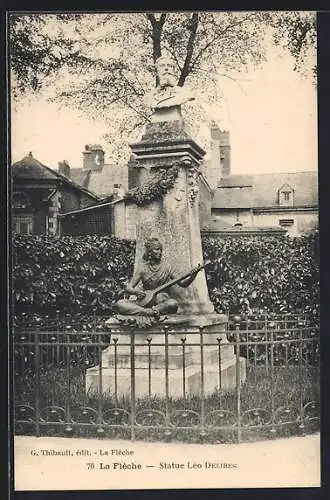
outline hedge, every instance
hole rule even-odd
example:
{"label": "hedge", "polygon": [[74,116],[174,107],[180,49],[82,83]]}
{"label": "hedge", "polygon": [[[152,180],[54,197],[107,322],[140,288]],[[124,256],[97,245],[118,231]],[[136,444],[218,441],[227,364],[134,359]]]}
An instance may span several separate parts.
{"label": "hedge", "polygon": [[[59,238],[48,236],[16,235],[13,240],[13,296],[14,312],[17,320],[33,315],[70,316],[70,322],[80,315],[95,316],[104,316],[112,313],[113,306],[133,270],[135,245],[134,241],[120,240],[112,236],[64,236]],[[293,239],[287,237],[251,238],[244,237],[221,240],[210,238],[203,238],[203,251],[205,259],[210,258],[214,263],[207,268],[206,275],[210,296],[217,312],[234,313],[268,310],[277,313],[297,312],[314,313],[318,309],[319,297],[319,276],[317,259],[315,253],[315,235]]]}

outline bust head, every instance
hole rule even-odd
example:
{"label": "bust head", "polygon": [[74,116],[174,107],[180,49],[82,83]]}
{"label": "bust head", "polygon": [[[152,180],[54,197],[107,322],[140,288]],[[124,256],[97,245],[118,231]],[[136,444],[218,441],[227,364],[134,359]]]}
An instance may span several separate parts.
{"label": "bust head", "polygon": [[163,248],[161,242],[157,239],[159,238],[150,238],[146,240],[145,245],[145,251],[142,259],[148,262],[153,262],[158,263],[161,261],[162,253]]}
{"label": "bust head", "polygon": [[159,84],[160,88],[173,87],[176,85],[176,65],[174,59],[167,55],[163,55],[158,58],[156,62],[156,66],[157,72],[159,79]]}

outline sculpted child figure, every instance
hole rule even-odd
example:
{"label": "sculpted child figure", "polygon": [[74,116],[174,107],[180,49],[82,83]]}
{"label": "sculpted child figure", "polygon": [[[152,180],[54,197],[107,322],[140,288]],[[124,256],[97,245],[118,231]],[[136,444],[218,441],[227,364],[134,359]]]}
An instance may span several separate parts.
{"label": "sculpted child figure", "polygon": [[[173,273],[170,265],[162,259],[162,252],[163,250],[161,242],[156,238],[149,238],[145,243],[145,252],[143,256],[143,262],[139,269],[136,270],[130,282],[127,286],[125,290],[128,294],[135,295],[137,299],[143,299],[146,295],[145,291],[155,290],[157,288],[176,278]],[[163,291],[156,295],[148,306],[144,307],[133,301],[126,299],[119,300],[116,305],[117,313],[124,315],[135,315],[159,317],[160,315],[176,313],[179,305],[177,301],[169,296],[169,294]],[[186,288],[193,282],[201,267],[198,266],[191,271],[189,276],[177,282],[179,286]],[[138,285],[142,283],[143,291]]]}

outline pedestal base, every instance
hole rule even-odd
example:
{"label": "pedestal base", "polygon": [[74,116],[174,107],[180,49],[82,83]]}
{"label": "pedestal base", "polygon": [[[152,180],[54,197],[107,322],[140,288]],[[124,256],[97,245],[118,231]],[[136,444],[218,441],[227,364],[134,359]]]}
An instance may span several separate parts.
{"label": "pedestal base", "polygon": [[[168,381],[168,397],[178,399],[189,396],[201,396],[202,392],[201,373],[199,366],[188,366],[185,371],[185,377],[181,369],[173,369],[169,370]],[[203,392],[205,396],[211,395],[219,390],[219,382],[221,379],[221,390],[233,390],[236,386],[236,358],[225,361],[222,365],[219,377],[219,369],[217,364],[204,366],[204,377]],[[150,396],[166,397],[165,369],[153,369],[151,373],[150,384],[148,370],[140,368],[135,370],[135,398],[141,398]],[[131,370],[127,368],[118,369],[115,376],[115,368],[102,368],[102,391],[104,395],[114,395],[117,390],[117,397],[131,398]],[[86,383],[86,391],[97,392],[99,387],[99,367],[94,367],[87,370]],[[241,384],[244,383],[246,376],[246,359],[241,357],[240,360],[240,374]]]}
{"label": "pedestal base", "polygon": [[[121,326],[117,319],[112,319],[110,329],[115,336],[114,343],[102,352],[102,369],[98,366],[88,369],[86,375],[86,391],[100,391],[100,374],[102,370],[102,393],[118,397],[132,397],[132,380],[134,380],[134,397],[156,396],[178,398],[195,395],[209,395],[219,390],[234,390],[236,386],[237,361],[233,344],[229,343],[225,332],[227,318],[223,315],[212,315],[212,318],[192,318],[185,324],[175,315],[162,324],[142,330],[134,331],[126,326]],[[240,356],[238,363],[241,383],[246,381],[246,360]],[[168,382],[168,388],[166,391],[166,377]],[[134,379],[131,373],[134,369]],[[135,353],[132,361],[132,352]]]}

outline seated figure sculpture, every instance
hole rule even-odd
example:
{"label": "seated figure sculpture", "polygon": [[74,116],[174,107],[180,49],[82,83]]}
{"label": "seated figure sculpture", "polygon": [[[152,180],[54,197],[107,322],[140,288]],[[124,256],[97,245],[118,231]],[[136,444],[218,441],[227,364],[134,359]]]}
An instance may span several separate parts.
{"label": "seated figure sculpture", "polygon": [[[162,243],[156,238],[149,238],[145,243],[145,252],[143,256],[143,262],[139,269],[136,270],[130,282],[126,287],[125,292],[136,297],[138,299],[143,299],[146,295],[145,291],[152,291],[176,278],[173,273],[171,267],[162,258]],[[148,307],[143,307],[134,301],[127,299],[121,299],[116,304],[116,309],[119,314],[124,315],[129,315],[148,316],[158,318],[163,315],[176,313],[179,305],[177,301],[169,296],[167,292],[159,292],[148,305]],[[177,284],[182,287],[186,288],[193,282],[201,267],[197,266],[191,272],[188,276],[178,281]],[[138,287],[141,282],[143,290]]]}

